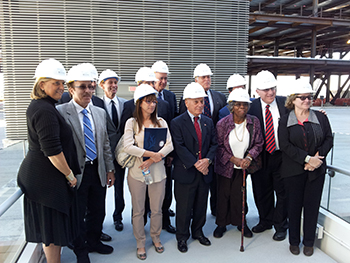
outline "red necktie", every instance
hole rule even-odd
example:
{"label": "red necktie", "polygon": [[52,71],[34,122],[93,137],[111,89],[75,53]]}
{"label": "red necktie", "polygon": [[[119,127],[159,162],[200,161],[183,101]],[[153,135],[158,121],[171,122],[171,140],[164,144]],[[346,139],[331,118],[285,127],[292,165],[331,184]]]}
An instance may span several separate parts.
{"label": "red necktie", "polygon": [[203,158],[201,156],[202,142],[202,136],[198,121],[199,117],[194,117],[194,125],[196,132],[198,140],[199,146],[199,160]]}
{"label": "red necktie", "polygon": [[270,110],[269,109],[270,105],[267,105],[266,108],[265,115],[266,133],[266,151],[270,153],[271,155],[276,149],[276,145],[275,141],[274,128],[272,115]]}

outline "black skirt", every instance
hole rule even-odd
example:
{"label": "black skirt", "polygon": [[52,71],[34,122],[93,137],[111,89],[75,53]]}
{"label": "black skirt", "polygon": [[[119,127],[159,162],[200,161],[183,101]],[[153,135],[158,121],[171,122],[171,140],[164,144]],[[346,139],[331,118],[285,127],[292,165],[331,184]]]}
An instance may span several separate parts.
{"label": "black skirt", "polygon": [[29,199],[24,194],[24,217],[26,241],[36,243],[42,243],[47,246],[51,244],[58,246],[66,246],[72,242],[79,234],[79,227],[76,192],[68,214],[63,213],[52,208],[50,208]]}

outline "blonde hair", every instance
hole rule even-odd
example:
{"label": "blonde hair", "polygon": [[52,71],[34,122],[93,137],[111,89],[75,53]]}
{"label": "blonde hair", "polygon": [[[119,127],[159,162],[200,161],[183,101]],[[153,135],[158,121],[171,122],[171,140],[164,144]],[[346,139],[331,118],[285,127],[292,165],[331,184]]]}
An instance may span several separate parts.
{"label": "blonde hair", "polygon": [[295,106],[294,107],[294,103],[293,103],[296,98],[297,98],[298,94],[291,94],[293,95],[289,95],[286,100],[285,105],[286,108],[290,110],[293,110]]}
{"label": "blonde hair", "polygon": [[45,91],[40,88],[40,83],[42,82],[46,82],[52,79],[50,78],[40,77],[42,78],[37,78],[33,86],[33,88],[30,97],[35,100],[46,98],[48,96],[45,92]]}

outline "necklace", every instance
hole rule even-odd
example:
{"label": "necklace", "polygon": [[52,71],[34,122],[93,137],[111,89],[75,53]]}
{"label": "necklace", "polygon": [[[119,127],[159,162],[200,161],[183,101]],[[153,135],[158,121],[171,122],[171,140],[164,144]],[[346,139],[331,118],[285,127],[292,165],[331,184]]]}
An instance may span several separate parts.
{"label": "necklace", "polygon": [[243,123],[243,130],[242,137],[240,140],[237,135],[236,128],[234,130],[235,135],[238,141],[241,142],[243,141],[245,131],[246,125],[246,118]]}

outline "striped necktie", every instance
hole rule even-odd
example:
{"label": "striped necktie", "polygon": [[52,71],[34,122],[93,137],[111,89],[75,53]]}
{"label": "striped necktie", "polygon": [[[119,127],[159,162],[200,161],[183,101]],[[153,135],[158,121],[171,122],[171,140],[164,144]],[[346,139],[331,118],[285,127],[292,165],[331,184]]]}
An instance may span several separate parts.
{"label": "striped necktie", "polygon": [[162,93],[160,91],[158,94],[158,99],[159,99],[163,100]]}
{"label": "striped necktie", "polygon": [[[210,118],[211,118],[211,114],[210,105],[209,97],[204,97],[204,115]],[[207,95],[207,90],[206,93]]]}
{"label": "striped necktie", "polygon": [[265,116],[266,134],[265,132],[266,140],[266,151],[270,153],[271,155],[276,149],[276,145],[275,141],[274,128],[272,115],[270,110],[269,109],[270,105],[267,105],[266,107]]}
{"label": "striped necktie", "polygon": [[86,155],[89,160],[92,161],[96,158],[96,148],[94,140],[94,135],[92,129],[91,123],[87,113],[88,113],[86,109],[84,109],[80,112],[84,115],[83,119],[84,133],[85,145]]}

